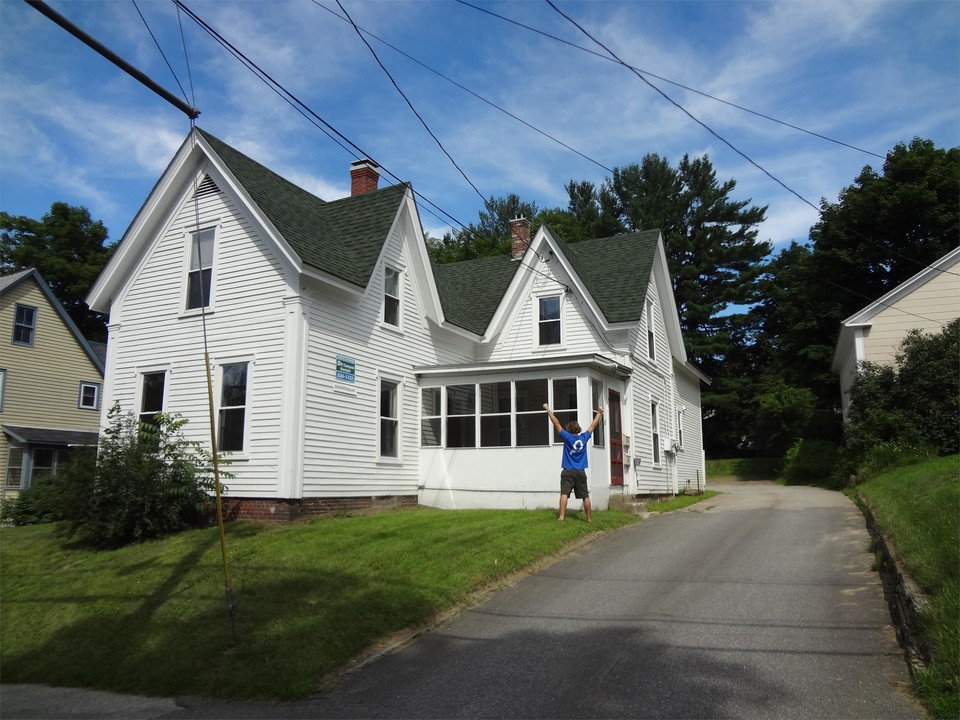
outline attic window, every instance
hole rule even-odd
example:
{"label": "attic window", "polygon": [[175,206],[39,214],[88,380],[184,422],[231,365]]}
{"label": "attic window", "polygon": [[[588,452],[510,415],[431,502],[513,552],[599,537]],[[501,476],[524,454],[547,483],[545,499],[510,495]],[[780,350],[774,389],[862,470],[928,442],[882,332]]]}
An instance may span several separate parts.
{"label": "attic window", "polygon": [[198,198],[219,193],[220,191],[216,184],[209,175],[205,175],[203,180],[198,187],[193,197]]}

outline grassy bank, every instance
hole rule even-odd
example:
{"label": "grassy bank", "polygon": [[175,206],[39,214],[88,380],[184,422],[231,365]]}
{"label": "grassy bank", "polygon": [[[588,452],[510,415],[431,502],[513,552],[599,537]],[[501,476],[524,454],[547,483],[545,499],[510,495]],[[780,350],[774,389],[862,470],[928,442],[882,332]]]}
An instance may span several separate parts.
{"label": "grassy bank", "polygon": [[777,480],[780,472],[782,460],[777,458],[722,458],[706,460],[706,471],[708,486],[710,481],[726,478],[735,478],[741,480]]}
{"label": "grassy bank", "polygon": [[617,511],[594,512],[592,525],[578,521],[576,513],[561,525],[552,511],[445,511],[419,509],[371,516],[320,519],[297,525],[230,524],[227,529],[228,554],[236,605],[236,644],[232,644],[225,599],[222,556],[216,528],[189,532],[164,540],[107,552],[70,548],[55,537],[51,525],[0,528],[0,627],[3,682],[77,686],[159,696],[183,694],[230,698],[295,698],[319,690],[325,677],[356,655],[397,631],[429,622],[483,588],[598,533],[637,521],[636,517]]}
{"label": "grassy bank", "polygon": [[915,691],[937,718],[960,718],[960,456],[951,456],[885,473],[855,488],[871,506],[881,530],[896,548],[906,569],[930,598],[930,606],[923,618],[923,636],[933,656],[933,664],[915,675]]}

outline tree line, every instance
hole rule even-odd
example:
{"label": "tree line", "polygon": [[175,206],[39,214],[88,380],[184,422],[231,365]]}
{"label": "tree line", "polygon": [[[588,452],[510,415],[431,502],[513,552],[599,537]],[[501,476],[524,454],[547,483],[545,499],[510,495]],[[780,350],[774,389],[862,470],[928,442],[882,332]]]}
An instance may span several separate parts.
{"label": "tree line", "polygon": [[[820,217],[804,243],[793,242],[775,252],[773,242],[757,237],[768,208],[736,196],[736,180],[719,180],[708,156],[684,156],[675,167],[658,154],[646,154],[641,162],[618,167],[601,184],[571,180],[566,186],[568,207],[543,209],[514,195],[491,197],[475,223],[441,238],[427,238],[431,261],[441,263],[510,253],[510,220],[519,213],[530,219],[533,232],[543,223],[567,243],[657,228],[662,232],[688,358],[714,381],[702,392],[704,444],[709,457],[782,456],[801,438],[838,443],[842,437],[838,378],[829,370],[842,321],[932,263],[960,244],[960,148],[937,148],[932,141],[917,138],[892,148],[879,171],[867,165],[835,202],[820,200]],[[91,340],[105,340],[105,318],[90,312],[82,300],[113,252],[103,223],[91,220],[88,209],[57,202],[40,220],[0,213],[0,272],[36,267],[84,334]]]}

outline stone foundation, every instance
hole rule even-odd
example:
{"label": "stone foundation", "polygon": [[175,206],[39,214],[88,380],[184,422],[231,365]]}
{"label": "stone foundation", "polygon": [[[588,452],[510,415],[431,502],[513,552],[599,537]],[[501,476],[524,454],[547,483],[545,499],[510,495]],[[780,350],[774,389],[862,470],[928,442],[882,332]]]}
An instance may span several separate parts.
{"label": "stone foundation", "polygon": [[287,522],[309,517],[365,513],[418,507],[418,499],[416,495],[398,496],[332,497],[291,499],[269,498],[222,498],[222,506],[225,519],[279,522]]}

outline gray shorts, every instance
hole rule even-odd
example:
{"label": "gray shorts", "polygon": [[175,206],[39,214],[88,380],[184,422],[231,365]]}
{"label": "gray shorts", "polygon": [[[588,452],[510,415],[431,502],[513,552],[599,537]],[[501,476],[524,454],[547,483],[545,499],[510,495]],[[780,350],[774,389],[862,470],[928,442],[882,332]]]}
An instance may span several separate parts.
{"label": "gray shorts", "polygon": [[589,491],[587,485],[587,476],[585,470],[581,470],[564,468],[561,473],[560,478],[560,491],[561,495],[569,496],[573,490],[576,499],[586,499],[589,495]]}

